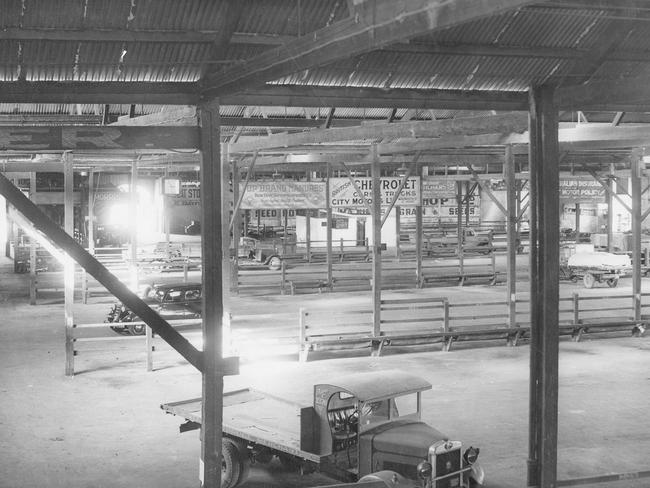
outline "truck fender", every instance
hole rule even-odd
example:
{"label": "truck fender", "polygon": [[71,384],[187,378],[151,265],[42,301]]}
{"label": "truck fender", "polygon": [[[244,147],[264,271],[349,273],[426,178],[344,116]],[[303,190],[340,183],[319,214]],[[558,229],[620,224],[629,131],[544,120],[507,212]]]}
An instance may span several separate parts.
{"label": "truck fender", "polygon": [[470,487],[480,487],[484,485],[485,479],[485,473],[482,467],[477,460],[472,464],[469,478],[470,476]]}
{"label": "truck fender", "polygon": [[418,486],[413,480],[408,479],[393,471],[385,470],[384,471],[380,471],[366,475],[359,479],[358,483],[382,481],[387,488],[414,488]]}

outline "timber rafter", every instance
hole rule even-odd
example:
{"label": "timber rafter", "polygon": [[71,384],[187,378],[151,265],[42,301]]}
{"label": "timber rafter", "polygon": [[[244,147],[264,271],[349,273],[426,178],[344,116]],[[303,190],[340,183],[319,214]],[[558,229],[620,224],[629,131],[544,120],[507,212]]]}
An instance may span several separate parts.
{"label": "timber rafter", "polygon": [[207,76],[201,81],[204,96],[220,96],[256,86],[289,74],[378,49],[387,45],[428,33],[534,3],[529,0],[503,0],[477,3],[473,0],[437,1],[413,0],[379,0],[372,2],[357,3],[353,16],[299,38],[273,50],[254,57],[244,63]]}

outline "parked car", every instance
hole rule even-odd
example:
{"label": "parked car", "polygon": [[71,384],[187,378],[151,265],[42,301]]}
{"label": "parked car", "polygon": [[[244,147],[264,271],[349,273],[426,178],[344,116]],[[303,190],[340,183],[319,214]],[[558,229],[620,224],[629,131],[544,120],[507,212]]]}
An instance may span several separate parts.
{"label": "parked car", "polygon": [[[143,299],[160,315],[164,318],[195,318],[201,316],[202,306],[202,283],[176,283],[174,284],[157,284],[152,287],[145,289]],[[112,330],[125,335],[145,335],[146,325],[142,323],[137,315],[122,303],[118,302],[111,307],[104,322],[109,323]]]}

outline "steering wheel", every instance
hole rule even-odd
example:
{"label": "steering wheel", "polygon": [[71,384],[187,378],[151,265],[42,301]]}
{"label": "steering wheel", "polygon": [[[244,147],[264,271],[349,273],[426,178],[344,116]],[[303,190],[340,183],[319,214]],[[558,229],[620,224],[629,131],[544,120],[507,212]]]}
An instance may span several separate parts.
{"label": "steering wheel", "polygon": [[350,414],[346,420],[346,425],[347,429],[351,432],[356,432],[358,431],[359,419],[359,411],[356,407],[353,412]]}

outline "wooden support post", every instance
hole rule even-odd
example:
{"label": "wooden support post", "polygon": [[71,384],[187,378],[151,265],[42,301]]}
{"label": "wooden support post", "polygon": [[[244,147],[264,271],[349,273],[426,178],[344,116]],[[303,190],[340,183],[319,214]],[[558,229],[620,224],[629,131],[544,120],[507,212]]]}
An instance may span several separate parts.
{"label": "wooden support post", "polygon": [[577,325],[576,326],[580,324],[579,309],[579,295],[576,291],[572,294],[573,316],[573,325]]}
{"label": "wooden support post", "polygon": [[[305,239],[306,245],[307,261],[310,261],[311,243],[311,217],[312,213],[311,209],[305,209],[305,231],[306,235]],[[311,171],[306,171],[306,180],[307,182],[311,181]]]}
{"label": "wooden support post", "polygon": [[138,262],[137,251],[138,241],[137,237],[139,224],[138,219],[138,192],[137,188],[138,184],[138,175],[137,160],[133,160],[131,167],[130,203],[129,205],[130,217],[130,241],[131,245],[130,262],[129,268],[131,273],[130,280],[132,290],[138,290]]}
{"label": "wooden support post", "polygon": [[400,246],[400,238],[401,228],[400,230],[401,225],[400,220],[401,207],[397,205],[395,207],[395,218],[396,236],[396,240],[395,244],[396,248],[396,253],[397,261],[399,262],[401,253]]}
{"label": "wooden support post", "polygon": [[[74,375],[74,343],[73,332],[74,322],[73,315],[75,263],[67,253],[64,259],[64,305],[66,340],[66,356],[65,375],[70,376]],[[73,168],[73,158],[70,152],[63,153],[64,177],[64,231],[70,236],[74,236],[73,181],[74,177]]]}
{"label": "wooden support post", "polygon": [[559,300],[559,182],[558,115],[554,100],[554,88],[550,86],[532,87],[529,93],[530,106],[529,111],[531,198],[531,250],[530,254],[531,340],[530,377],[528,486],[543,488],[552,488],[556,486],[557,476],[558,384],[558,360],[559,338],[558,318]]}
{"label": "wooden support post", "polygon": [[381,194],[380,184],[381,167],[376,145],[372,145],[372,166],[371,170],[372,182],[372,211],[373,247],[372,258],[373,300],[373,336],[379,336],[381,331],[381,272]]}
{"label": "wooden support post", "polygon": [[[232,170],[232,201],[233,211],[232,220],[233,224],[232,226],[233,244],[234,250],[232,259],[232,263],[228,264],[234,268],[232,273],[233,275],[237,269],[237,277],[239,268],[238,262],[240,238],[241,234],[241,220],[239,207],[240,203],[239,172],[237,161],[233,161],[231,166]],[[238,279],[235,280],[230,280],[230,285],[229,289],[231,293],[239,294],[238,283]],[[230,208],[229,201],[227,208]],[[227,161],[223,163],[226,165]]]}
{"label": "wooden support post", "polygon": [[153,342],[153,336],[151,328],[145,324],[145,336],[146,358],[146,368],[148,372],[153,371],[153,353],[154,349]]}
{"label": "wooden support post", "polygon": [[332,251],[332,210],[330,200],[330,181],[332,174],[331,164],[327,162],[326,179],[326,195],[327,199],[326,214],[326,240],[327,268],[327,280],[330,285],[333,281],[332,262],[333,258]]}
{"label": "wooden support post", "polygon": [[[30,271],[29,292],[30,296],[29,302],[31,306],[36,304],[37,269],[37,248],[38,244],[35,238],[30,236],[30,253],[29,255]],[[36,172],[30,172],[30,198],[35,201],[36,185]]]}
{"label": "wooden support post", "polygon": [[[608,180],[608,185],[610,189],[607,193],[607,206],[608,210],[607,223],[607,242],[608,252],[613,253],[614,249],[613,234],[614,217],[613,212],[613,202],[614,196],[616,189],[616,183],[613,177]],[[610,174],[614,174],[615,169],[614,164],[610,164]]]}
{"label": "wooden support post", "polygon": [[462,219],[463,215],[463,205],[462,201],[463,197],[463,181],[456,181],[457,191],[457,207],[456,211],[457,219],[457,251],[459,266],[459,274],[460,281],[461,283],[464,275],[464,254],[463,250],[464,246],[463,229]]}
{"label": "wooden support post", "polygon": [[[88,176],[88,227],[87,231],[88,249],[89,254],[95,256],[95,224],[94,226],[95,219],[94,206],[95,196],[94,175],[94,171],[90,169]],[[83,275],[83,303],[86,304],[90,294],[88,288],[88,273],[84,268]]]}
{"label": "wooden support post", "polygon": [[465,227],[469,226],[470,222],[470,200],[471,196],[470,183],[471,182],[467,181],[465,183],[465,190],[466,196],[464,212],[465,218]]}
{"label": "wooden support post", "polygon": [[422,216],[423,206],[416,206],[416,219],[415,223],[416,227],[415,231],[416,269],[416,286],[420,287],[423,281],[422,260],[422,249],[423,233]]}
{"label": "wooden support post", "polygon": [[229,249],[224,243],[222,228],[222,164],[227,169],[227,161],[221,161],[219,104],[214,101],[202,103],[198,111],[200,126],[202,159],[201,160],[202,252],[203,309],[202,322],[203,355],[201,448],[200,473],[201,486],[207,488],[221,488],[221,467],[223,387],[222,346],[223,296],[222,278],[222,248]]}
{"label": "wooden support post", "polygon": [[443,332],[449,332],[450,328],[449,328],[450,306],[448,298],[444,297],[442,300],[443,308]]}
{"label": "wooden support post", "polygon": [[632,224],[632,252],[633,274],[632,278],[634,307],[634,320],[638,321],[641,317],[641,240],[642,208],[641,174],[643,149],[637,149],[632,152],[631,163]]}
{"label": "wooden support post", "polygon": [[[230,192],[228,172],[225,172],[229,169],[230,153],[230,145],[222,144],[220,157],[221,165],[221,213],[221,257],[222,283],[221,287],[222,293],[222,322],[221,326],[222,330],[221,336],[223,341],[224,334],[223,332],[226,327],[230,327],[229,317],[231,316],[230,299],[230,293],[223,293],[227,290],[230,290],[232,281],[236,281],[238,287],[238,266],[233,266],[230,254],[231,243],[229,213],[229,200],[228,196]],[[224,357],[223,343],[222,345],[221,356]]]}
{"label": "wooden support post", "polygon": [[306,332],[307,326],[307,319],[308,313],[305,308],[301,307],[299,310],[299,362],[306,362],[308,357],[309,347],[307,343],[307,336]]}
{"label": "wooden support post", "polygon": [[576,202],[575,207],[575,229],[576,233],[575,238],[575,243],[578,244],[580,240],[580,219],[581,207],[580,202]]}
{"label": "wooden support post", "polygon": [[[517,240],[517,194],[515,174],[515,165],[514,154],[512,146],[508,145],[505,149],[504,171],[505,175],[506,191],[506,222],[507,244],[507,267],[506,271],[507,275],[506,282],[508,309],[508,327],[516,327],[516,283],[517,279],[516,272]],[[492,252],[493,259],[494,261],[494,252]]]}

